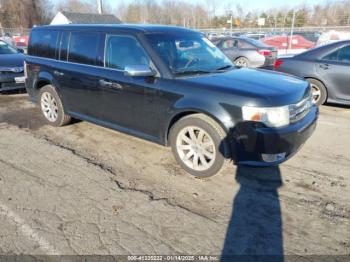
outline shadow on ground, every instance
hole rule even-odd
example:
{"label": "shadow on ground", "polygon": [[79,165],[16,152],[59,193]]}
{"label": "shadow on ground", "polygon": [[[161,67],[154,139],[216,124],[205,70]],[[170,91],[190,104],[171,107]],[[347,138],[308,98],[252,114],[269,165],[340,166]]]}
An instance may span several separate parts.
{"label": "shadow on ground", "polygon": [[240,185],[240,188],[233,202],[232,213],[230,221],[227,230],[224,246],[222,252],[222,261],[268,261],[283,262],[283,246],[282,227],[281,212],[278,189],[282,184],[281,176],[279,167],[263,168],[254,168],[238,166],[235,178]]}

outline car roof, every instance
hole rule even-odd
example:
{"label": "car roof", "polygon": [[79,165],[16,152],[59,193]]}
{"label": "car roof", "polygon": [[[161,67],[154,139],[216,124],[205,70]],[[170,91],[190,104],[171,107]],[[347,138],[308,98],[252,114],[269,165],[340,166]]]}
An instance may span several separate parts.
{"label": "car roof", "polygon": [[193,30],[182,27],[174,26],[157,25],[147,24],[148,25],[142,24],[70,24],[68,25],[52,25],[38,26],[32,29],[35,30],[41,29],[56,30],[86,30],[107,31],[111,31],[115,30],[128,32],[133,33],[200,33],[197,31]]}
{"label": "car roof", "polygon": [[321,56],[326,53],[331,52],[335,49],[344,45],[349,44],[350,44],[350,40],[340,40],[342,41],[338,41],[316,47],[308,50],[300,54],[295,56],[296,57],[317,57]]}

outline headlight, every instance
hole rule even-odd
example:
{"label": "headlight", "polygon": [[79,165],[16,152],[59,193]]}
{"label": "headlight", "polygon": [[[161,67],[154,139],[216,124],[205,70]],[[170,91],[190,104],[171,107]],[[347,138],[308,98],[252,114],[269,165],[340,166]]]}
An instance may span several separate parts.
{"label": "headlight", "polygon": [[243,118],[244,120],[261,122],[265,124],[270,127],[280,127],[289,125],[290,121],[289,106],[275,107],[265,107],[267,108],[257,107],[243,106],[242,110]]}
{"label": "headlight", "polygon": [[24,68],[22,67],[0,67],[0,72],[9,72],[16,73],[20,73],[24,71]]}

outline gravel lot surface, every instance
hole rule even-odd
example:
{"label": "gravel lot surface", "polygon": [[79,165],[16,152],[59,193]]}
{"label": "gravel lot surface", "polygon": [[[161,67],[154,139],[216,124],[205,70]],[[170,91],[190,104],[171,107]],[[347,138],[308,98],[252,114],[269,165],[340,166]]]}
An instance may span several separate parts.
{"label": "gravel lot surface", "polygon": [[[307,256],[312,255],[341,255],[350,254],[350,107],[322,106],[318,127],[313,136],[295,157],[277,168],[242,168],[229,164],[216,176],[205,180],[193,178],[183,172],[174,161],[170,149],[85,122],[78,122],[58,129],[44,125],[38,110],[28,99],[26,94],[0,95],[0,254],[166,254],[218,255],[223,254],[279,254]],[[320,259],[308,257],[307,261]]]}

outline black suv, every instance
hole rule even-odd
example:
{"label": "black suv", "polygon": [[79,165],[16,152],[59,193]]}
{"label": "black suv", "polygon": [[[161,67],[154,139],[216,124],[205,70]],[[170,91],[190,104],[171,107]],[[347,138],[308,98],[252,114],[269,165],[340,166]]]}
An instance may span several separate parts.
{"label": "black suv", "polygon": [[67,25],[37,27],[32,30],[26,63],[26,88],[33,101],[39,104],[43,115],[48,123],[54,126],[68,125],[72,117],[88,121],[137,136],[166,146],[170,145],[177,161],[187,172],[195,176],[204,177],[217,174],[226,159],[231,159],[236,163],[255,165],[275,165],[284,161],[294,154],[314,131],[319,110],[312,103],[311,91],[308,83],[300,79],[279,73],[235,67],[225,55],[200,33],[180,27],[136,25]]}

